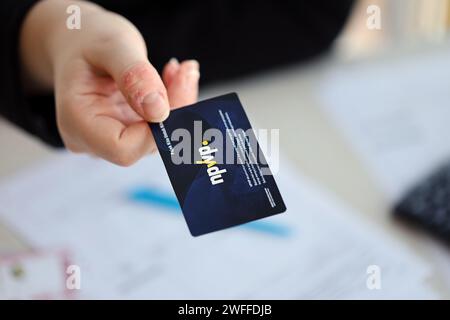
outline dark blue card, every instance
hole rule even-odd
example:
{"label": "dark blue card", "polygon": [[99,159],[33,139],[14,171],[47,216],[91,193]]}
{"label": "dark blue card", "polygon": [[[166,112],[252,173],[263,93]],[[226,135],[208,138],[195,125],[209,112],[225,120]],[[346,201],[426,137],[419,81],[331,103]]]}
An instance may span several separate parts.
{"label": "dark blue card", "polygon": [[258,143],[252,128],[237,95],[232,93],[203,101],[172,111],[168,119],[162,123],[149,124],[191,234],[196,236],[234,226],[283,212],[286,208],[276,183]]}

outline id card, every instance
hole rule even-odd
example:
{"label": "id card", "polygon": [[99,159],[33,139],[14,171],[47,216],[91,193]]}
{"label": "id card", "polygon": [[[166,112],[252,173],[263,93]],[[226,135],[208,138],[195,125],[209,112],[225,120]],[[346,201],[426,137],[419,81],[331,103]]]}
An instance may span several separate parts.
{"label": "id card", "polygon": [[263,154],[247,116],[236,93],[232,93],[203,101],[172,111],[168,119],[161,123],[149,124],[172,185],[191,234],[197,236],[242,224],[284,212],[286,208],[274,178]]}

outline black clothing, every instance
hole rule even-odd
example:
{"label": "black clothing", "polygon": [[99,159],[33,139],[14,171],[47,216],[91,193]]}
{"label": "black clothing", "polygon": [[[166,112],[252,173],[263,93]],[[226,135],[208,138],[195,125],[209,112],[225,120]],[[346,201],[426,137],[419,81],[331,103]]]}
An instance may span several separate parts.
{"label": "black clothing", "polygon": [[[324,0],[307,1],[295,0],[268,0],[260,1],[218,0],[203,1],[197,0],[171,1],[102,0],[94,1],[107,9],[123,15],[136,25],[143,35],[147,43],[150,61],[159,71],[172,56],[181,60],[193,58],[201,62],[201,84],[235,77],[264,69],[307,59],[323,52],[329,47],[343,26],[351,8],[353,0],[328,1]],[[54,146],[63,146],[56,125],[53,96],[28,96],[23,91],[20,76],[20,62],[18,48],[19,31],[25,15],[37,0],[2,0],[0,6],[0,38],[2,45],[0,52],[0,61],[2,73],[0,77],[0,113],[12,122]]]}

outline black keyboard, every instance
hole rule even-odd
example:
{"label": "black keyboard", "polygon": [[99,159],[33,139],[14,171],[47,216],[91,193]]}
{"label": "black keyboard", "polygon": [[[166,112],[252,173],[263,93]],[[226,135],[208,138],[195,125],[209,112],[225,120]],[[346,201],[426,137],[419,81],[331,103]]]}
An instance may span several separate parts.
{"label": "black keyboard", "polygon": [[436,171],[430,176],[414,187],[400,202],[395,208],[395,214],[401,218],[405,218],[426,228],[436,235],[450,242],[450,162]]}

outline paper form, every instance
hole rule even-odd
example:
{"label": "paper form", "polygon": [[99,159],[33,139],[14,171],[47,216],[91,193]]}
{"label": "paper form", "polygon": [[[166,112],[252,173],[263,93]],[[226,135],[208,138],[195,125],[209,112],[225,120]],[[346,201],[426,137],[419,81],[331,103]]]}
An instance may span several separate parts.
{"label": "paper form", "polygon": [[[297,174],[289,164],[283,164],[276,178],[288,208],[287,213],[258,221],[256,227],[242,226],[196,238],[191,237],[174,200],[174,195],[164,169],[162,162],[158,156],[149,157],[129,168],[120,168],[111,164],[84,156],[76,156],[63,153],[51,161],[30,169],[0,184],[0,218],[35,248],[67,248],[74,253],[72,261],[81,267],[82,283],[79,296],[85,298],[177,298],[181,299],[220,298],[435,298],[434,292],[423,283],[430,272],[425,264],[411,255],[400,244],[353,218],[353,214],[303,177]],[[381,270],[381,290],[369,290],[366,284],[368,276],[366,272],[369,265],[378,265]]]}
{"label": "paper form", "polygon": [[30,252],[14,255],[6,255],[0,256],[0,299],[53,299],[74,298],[67,289],[66,282],[66,272],[69,262],[64,252]]}
{"label": "paper form", "polygon": [[[450,161],[450,49],[446,47],[434,52],[424,53],[387,61],[350,65],[333,70],[325,76],[318,92],[324,109],[367,165],[374,178],[385,193],[392,207],[415,185],[419,183],[441,165]],[[450,286],[450,256],[447,247],[438,247],[434,240],[424,244],[432,256],[432,259],[444,275],[446,286]]]}
{"label": "paper form", "polygon": [[450,48],[436,52],[408,57],[401,60],[383,61],[358,65],[348,65],[331,71],[324,78],[318,94],[322,101],[323,107],[370,168],[376,180],[389,198],[395,204],[413,185],[429,174],[445,161],[450,161],[450,91],[448,87],[450,80]]}

